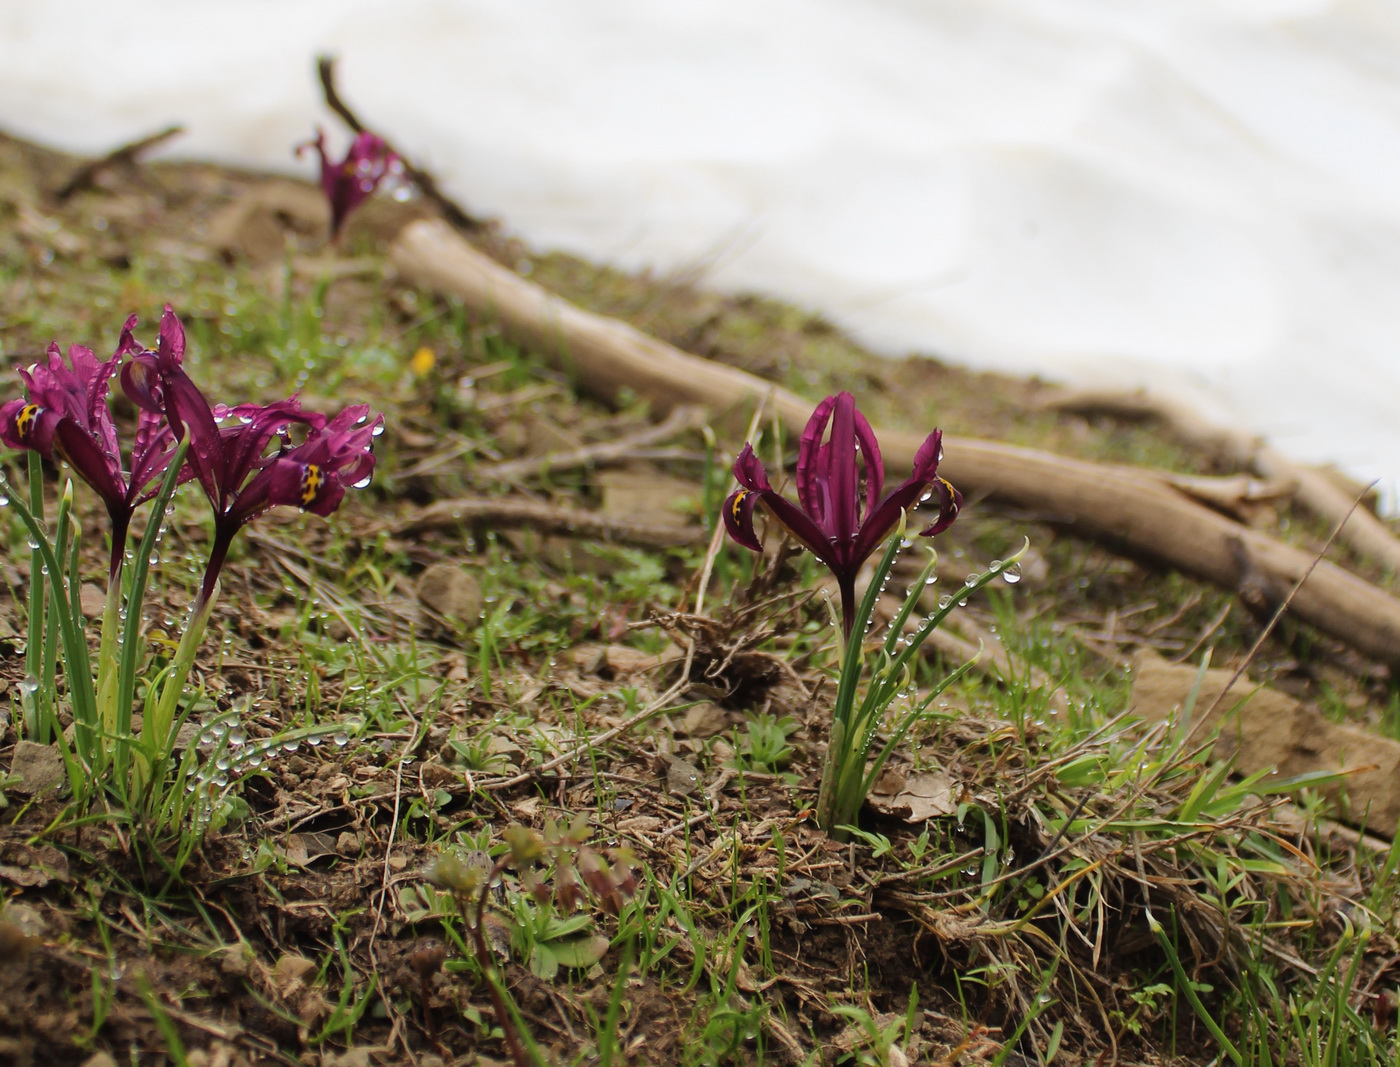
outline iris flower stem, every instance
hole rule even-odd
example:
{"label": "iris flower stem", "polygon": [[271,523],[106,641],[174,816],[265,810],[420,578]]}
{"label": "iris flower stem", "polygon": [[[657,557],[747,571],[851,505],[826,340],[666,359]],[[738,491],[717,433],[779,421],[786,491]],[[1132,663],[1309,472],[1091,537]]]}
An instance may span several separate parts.
{"label": "iris flower stem", "polygon": [[[36,543],[30,552],[29,587],[29,612],[26,651],[27,684],[24,691],[24,715],[26,736],[37,743],[46,744],[51,740],[52,704],[54,685],[53,658],[50,645],[46,640],[45,615],[45,581],[43,557]],[[44,512],[43,473],[42,458],[35,450],[28,453],[29,507],[32,514],[42,523]]]}
{"label": "iris flower stem", "polygon": [[[189,442],[181,442],[174,452],[153,504],[149,519],[132,563],[128,587],[125,591],[125,618],[122,622],[119,644],[114,649],[116,668],[113,733],[117,739],[115,781],[124,784],[128,781],[128,757],[132,715],[141,647],[141,633],[145,588],[149,577],[150,563],[170,501],[175,491]],[[131,783],[131,797],[138,796],[144,786],[147,764],[138,757]],[[119,567],[113,575],[109,591],[109,609],[114,589],[122,590],[122,573]],[[120,559],[124,561],[126,537],[124,532]],[[107,636],[107,620],[104,616],[104,642]],[[117,620],[112,620],[115,634]]]}
{"label": "iris flower stem", "polygon": [[174,657],[168,667],[155,705],[148,710],[142,728],[143,747],[154,766],[158,766],[169,754],[173,741],[173,725],[179,700],[184,690],[217,597],[218,586],[216,580],[212,596],[201,595],[193,609],[189,621],[177,647]]}
{"label": "iris flower stem", "polygon": [[102,619],[97,665],[97,701],[99,718],[103,732],[109,743],[121,745],[118,739],[117,705],[119,696],[119,657],[122,596],[120,564],[110,577]]}
{"label": "iris flower stem", "polygon": [[[934,564],[930,563],[909,591],[887,637],[868,652],[864,646],[865,631],[902,541],[902,528],[884,553],[855,617],[857,626],[847,636],[828,747],[820,787],[816,817],[819,826],[840,841],[846,837],[843,827],[855,825],[865,799],[889,758],[913,726],[928,715],[933,701],[973,667],[970,661],[943,678],[897,719],[879,749],[875,743],[891,707],[910,682],[913,658],[930,635],[951,612],[1017,564],[1029,547],[1028,540],[1021,549],[974,578],[920,623],[906,639],[901,633],[912,614]],[[868,661],[870,675],[857,699]]]}

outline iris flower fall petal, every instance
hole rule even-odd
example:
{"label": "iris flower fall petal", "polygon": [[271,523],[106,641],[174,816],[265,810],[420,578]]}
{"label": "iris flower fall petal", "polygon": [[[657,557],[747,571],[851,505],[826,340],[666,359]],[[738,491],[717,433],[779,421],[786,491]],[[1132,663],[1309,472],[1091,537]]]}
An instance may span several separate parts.
{"label": "iris flower fall petal", "polygon": [[930,537],[951,526],[961,506],[962,496],[936,472],[941,458],[941,431],[931,432],[917,452],[910,477],[883,496],[884,462],[875,435],[848,392],[823,399],[813,413],[800,439],[795,480],[799,502],[794,504],[772,488],[765,469],[748,443],[733,465],[739,487],[725,501],[722,515],[731,538],[754,552],[762,548],[754,523],[754,511],[759,504],[834,573],[841,596],[843,624],[848,636],[854,621],[856,576],[864,563],[888,537],[907,511],[936,496],[939,515],[920,532]]}

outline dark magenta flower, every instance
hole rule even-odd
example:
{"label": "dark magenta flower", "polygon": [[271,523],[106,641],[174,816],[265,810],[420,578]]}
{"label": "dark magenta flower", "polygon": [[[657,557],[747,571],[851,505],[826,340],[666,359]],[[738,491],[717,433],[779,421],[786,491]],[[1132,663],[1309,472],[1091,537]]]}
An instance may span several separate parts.
{"label": "dark magenta flower", "polygon": [[857,410],[852,394],[844,392],[820,402],[800,438],[795,480],[800,507],[773,490],[764,468],[748,443],[735,461],[734,474],[740,486],[725,501],[723,514],[727,529],[736,542],[756,552],[762,548],[752,520],[755,507],[761,503],[771,516],[832,571],[840,591],[844,629],[848,637],[854,621],[856,577],[862,565],[895,529],[904,513],[937,494],[938,515],[920,534],[931,537],[952,525],[962,504],[961,494],[936,473],[941,456],[941,431],[931,432],[915,455],[912,475],[883,497],[884,469],[878,443],[866,418]]}
{"label": "dark magenta flower", "polygon": [[70,345],[66,364],[56,343],[48,346],[47,361],[19,371],[27,386],[28,398],[12,400],[0,407],[0,439],[13,448],[33,449],[48,459],[61,458],[98,493],[107,508],[112,524],[111,575],[118,573],[133,510],[158,492],[157,482],[167,470],[178,441],[162,414],[139,410],[128,470],[124,462],[114,421],[107,402],[111,379],[123,357],[142,348],[131,336],[137,320],[133,314],[124,325],[116,352],[107,361],[98,361],[91,350],[81,345]]}
{"label": "dark magenta flower", "polygon": [[321,167],[321,185],[331,209],[331,235],[334,240],[350,213],[374,192],[378,185],[389,175],[400,175],[403,171],[402,161],[388,147],[383,139],[368,131],[359,132],[343,161],[335,162],[327,156],[324,146],[324,134],[318,129],[315,140],[299,146],[297,150],[298,155],[312,147],[319,155]]}
{"label": "dark magenta flower", "polygon": [[[215,514],[214,540],[201,594],[206,601],[211,595],[234,536],[243,526],[272,507],[289,504],[322,516],[330,514],[342,501],[347,487],[366,485],[374,469],[373,440],[382,431],[383,415],[372,415],[367,405],[349,407],[332,419],[302,409],[296,396],[271,404],[213,408],[183,369],[184,330],[174,312],[166,306],[156,351],[136,349],[122,372],[122,387],[142,411],[163,411],[177,440],[189,436],[188,462],[212,506]],[[305,434],[299,444],[293,442],[292,427]]]}

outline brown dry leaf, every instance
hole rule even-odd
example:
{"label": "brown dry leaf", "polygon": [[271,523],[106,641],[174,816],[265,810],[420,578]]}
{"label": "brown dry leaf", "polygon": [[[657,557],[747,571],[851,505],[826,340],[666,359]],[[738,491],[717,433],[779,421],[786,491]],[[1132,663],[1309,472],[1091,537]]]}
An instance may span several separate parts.
{"label": "brown dry leaf", "polygon": [[70,878],[67,857],[57,848],[47,845],[30,846],[19,842],[10,842],[0,849],[0,878],[12,884],[27,887],[45,887],[52,881],[66,881]]}
{"label": "brown dry leaf", "polygon": [[294,866],[303,867],[320,858],[336,854],[335,841],[327,834],[310,832],[306,833],[293,833],[288,836],[285,846],[278,850],[284,860]]}
{"label": "brown dry leaf", "polygon": [[[881,814],[902,818],[909,822],[922,822],[932,818],[955,814],[957,807],[957,791],[950,777],[942,771],[917,773],[905,779],[896,791],[887,793],[871,792],[867,801],[873,809]],[[882,778],[881,785],[887,780]]]}
{"label": "brown dry leaf", "polygon": [[693,764],[683,759],[672,758],[668,761],[666,773],[667,788],[672,793],[678,795],[690,795],[699,791],[703,781],[700,770]]}

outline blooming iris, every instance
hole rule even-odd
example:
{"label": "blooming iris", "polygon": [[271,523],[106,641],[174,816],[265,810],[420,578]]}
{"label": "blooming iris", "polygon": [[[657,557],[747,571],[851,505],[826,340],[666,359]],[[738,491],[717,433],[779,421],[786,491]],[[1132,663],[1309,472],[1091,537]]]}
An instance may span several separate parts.
{"label": "blooming iris", "polygon": [[912,475],[883,497],[884,468],[877,440],[850,393],[843,392],[822,401],[811,416],[800,438],[796,475],[798,505],[773,490],[765,470],[749,443],[744,446],[733,467],[739,486],[724,502],[723,517],[732,539],[755,552],[762,547],[753,522],[754,508],[761,503],[771,516],[832,571],[840,591],[844,632],[849,636],[855,619],[855,579],[862,565],[895,528],[905,512],[937,494],[938,515],[920,534],[931,537],[952,525],[962,504],[961,494],[936,473],[941,456],[941,430],[930,433],[915,455]]}
{"label": "blooming iris", "polygon": [[314,147],[320,158],[322,187],[331,209],[331,235],[334,240],[350,213],[371,194],[385,177],[402,173],[402,161],[388,147],[383,139],[368,131],[362,131],[354,140],[344,160],[336,163],[327,156],[324,146],[324,134],[318,129],[315,140],[297,147],[297,154]]}
{"label": "blooming iris", "polygon": [[[276,505],[291,505],[324,517],[337,508],[349,486],[366,484],[374,469],[373,440],[383,429],[383,415],[371,415],[368,405],[351,406],[332,419],[302,410],[296,396],[271,404],[213,408],[183,369],[184,330],[168,304],[163,315],[158,345],[154,352],[136,347],[122,373],[123,390],[141,410],[165,415],[177,439],[190,438],[188,460],[215,513],[214,538],[200,599],[210,600],[234,535],[247,523]],[[303,426],[306,435],[299,445],[292,442],[290,427]],[[278,448],[268,455],[268,448],[275,440]]]}
{"label": "blooming iris", "polygon": [[111,377],[124,356],[141,348],[131,335],[137,320],[134,314],[126,321],[114,356],[99,362],[92,351],[83,345],[70,345],[66,364],[57,343],[49,345],[46,362],[19,371],[27,386],[28,398],[14,399],[0,406],[0,440],[11,447],[35,450],[48,459],[61,458],[98,493],[107,508],[112,524],[111,578],[119,572],[133,510],[156,494],[154,486],[167,470],[178,441],[162,415],[140,410],[130,456],[130,472],[126,471],[113,418],[107,402]]}

